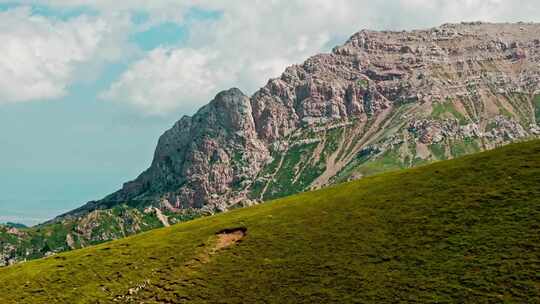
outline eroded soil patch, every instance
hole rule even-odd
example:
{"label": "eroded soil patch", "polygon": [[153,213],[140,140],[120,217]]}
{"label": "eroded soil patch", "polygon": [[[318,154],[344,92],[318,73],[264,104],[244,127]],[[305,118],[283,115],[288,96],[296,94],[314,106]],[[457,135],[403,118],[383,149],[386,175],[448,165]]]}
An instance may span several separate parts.
{"label": "eroded soil patch", "polygon": [[[216,238],[214,241],[210,240],[207,244],[212,244],[212,246],[208,246],[203,243],[201,247],[207,247],[193,259],[189,261],[184,265],[184,269],[188,272],[196,271],[202,265],[209,262],[212,256],[216,254],[222,249],[238,244],[247,234],[247,227],[238,227],[236,228],[227,228],[219,231],[211,238]],[[151,283],[151,279],[147,279],[143,283],[139,284],[134,287],[129,289],[127,293],[114,297],[115,302],[131,303],[137,300],[140,292],[151,292],[152,289],[160,294],[166,294],[172,290],[174,283],[172,281],[167,284],[163,284],[158,281],[158,282]],[[175,284],[182,284],[183,279],[179,279]],[[174,302],[160,301],[164,303],[176,303]],[[163,287],[167,285],[170,287]]]}
{"label": "eroded soil patch", "polygon": [[238,243],[246,236],[247,232],[247,228],[243,227],[238,228],[230,228],[224,229],[216,233],[218,239],[214,248],[214,252],[215,251],[225,248]]}

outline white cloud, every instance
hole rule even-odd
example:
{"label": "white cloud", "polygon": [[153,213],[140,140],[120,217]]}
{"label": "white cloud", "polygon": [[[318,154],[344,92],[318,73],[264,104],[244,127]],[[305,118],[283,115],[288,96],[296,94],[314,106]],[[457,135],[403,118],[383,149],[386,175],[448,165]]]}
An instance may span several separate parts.
{"label": "white cloud", "polygon": [[64,21],[33,15],[29,7],[23,7],[0,12],[0,57],[0,103],[21,102],[58,98],[66,94],[67,88],[78,77],[76,72],[80,71],[80,65],[91,62],[95,63],[110,60],[117,60],[122,53],[123,46],[119,42],[117,33],[125,28],[125,22],[120,18],[112,24],[104,18],[82,16]]}
{"label": "white cloud", "polygon": [[[83,0],[27,0],[23,3],[36,3],[63,9],[83,6],[97,11],[100,16],[112,13],[127,14],[138,12],[146,13],[151,17],[147,25],[167,21],[187,23],[190,37],[183,45],[171,48],[161,47],[148,53],[131,65],[123,75],[101,94],[102,98],[134,106],[146,113],[159,114],[181,109],[191,111],[205,103],[220,90],[235,86],[250,94],[264,84],[268,78],[278,76],[287,65],[301,62],[309,56],[329,49],[360,29],[406,29],[430,27],[444,23],[475,20],[496,21],[540,20],[540,3],[536,0],[383,0],[379,1],[341,0],[248,0],[240,1],[218,0],[134,0],[130,1],[100,0],[91,1]],[[29,73],[39,80],[34,82],[43,86],[33,90],[48,92],[52,96],[63,93],[73,77],[73,63],[86,61],[100,53],[99,40],[90,40],[85,51],[74,46],[75,51],[45,59],[31,66],[39,66],[38,73]],[[220,19],[193,20],[184,18],[193,8],[221,11]],[[52,40],[71,41],[67,37],[83,35],[76,30],[61,34],[56,30],[43,30],[38,34]],[[144,26],[135,29],[123,28],[115,38],[127,37],[130,31],[141,30]],[[106,36],[96,26],[93,32],[89,29],[85,36],[94,37]],[[100,24],[95,20],[84,18],[76,22],[90,22],[94,25]],[[45,63],[52,63],[59,67],[49,68]],[[57,23],[44,28],[57,28]]]}
{"label": "white cloud", "polygon": [[[311,55],[329,50],[331,46],[342,42],[350,35],[363,28],[384,29],[407,29],[433,26],[443,23],[467,20],[508,21],[539,19],[540,7],[537,1],[529,0],[520,2],[501,0],[399,0],[373,1],[340,0],[328,1],[324,0],[224,1],[201,1],[196,2],[199,8],[223,11],[220,19],[214,20],[204,20],[190,24],[190,38],[186,45],[175,49],[154,51],[141,61],[132,66],[110,89],[105,95],[109,99],[128,103],[153,114],[162,113],[180,108],[193,110],[206,102],[220,90],[235,86],[239,87],[247,93],[251,93],[264,84],[268,78],[278,76],[287,65],[301,62]],[[169,10],[174,1],[153,1],[151,11]],[[183,3],[181,12],[194,3],[184,1],[177,1]],[[122,9],[136,9],[135,6]]]}
{"label": "white cloud", "polygon": [[109,90],[101,95],[101,99],[121,101],[125,101],[147,113],[158,114],[173,110],[178,107],[180,100],[200,100],[209,98],[208,92],[216,91],[223,83],[228,74],[223,70],[213,70],[210,63],[217,58],[216,52],[203,50],[181,49],[169,49],[161,47],[152,51],[143,59],[135,63],[111,86]]}

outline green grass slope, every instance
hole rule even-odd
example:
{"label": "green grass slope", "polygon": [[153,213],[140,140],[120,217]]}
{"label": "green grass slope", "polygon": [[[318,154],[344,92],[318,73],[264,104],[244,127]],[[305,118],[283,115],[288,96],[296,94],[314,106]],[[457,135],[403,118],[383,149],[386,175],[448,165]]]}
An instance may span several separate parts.
{"label": "green grass slope", "polygon": [[[488,152],[413,169],[379,175],[321,190],[293,196],[257,206],[199,219],[120,240],[0,269],[0,303],[182,303],[362,303],[401,302],[540,303],[540,140],[511,145]],[[240,242],[221,249],[215,232],[234,227],[245,227],[248,233]]]}

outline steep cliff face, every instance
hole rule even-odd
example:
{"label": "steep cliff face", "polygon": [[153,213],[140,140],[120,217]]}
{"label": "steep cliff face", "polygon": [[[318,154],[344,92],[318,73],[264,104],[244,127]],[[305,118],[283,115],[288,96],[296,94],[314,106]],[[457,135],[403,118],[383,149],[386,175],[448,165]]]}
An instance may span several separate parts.
{"label": "steep cliff face", "polygon": [[151,167],[135,180],[124,185],[123,189],[107,197],[104,201],[120,202],[138,200],[163,202],[166,208],[203,208],[207,206],[222,206],[236,203],[243,193],[230,191],[241,189],[244,182],[254,178],[269,155],[268,148],[256,133],[250,100],[238,89],[233,89],[219,93],[207,106],[201,109],[192,117],[185,116],[160,138]]}
{"label": "steep cliff face", "polygon": [[465,23],[449,24],[427,30],[407,32],[386,32],[362,31],[352,36],[344,45],[334,48],[331,54],[316,55],[300,65],[291,66],[278,78],[274,79],[249,98],[237,89],[222,92],[192,117],[184,117],[160,138],[151,167],[133,181],[126,183],[122,189],[100,201],[90,203],[83,210],[129,202],[142,202],[169,210],[192,209],[214,212],[264,199],[270,199],[387,170],[403,168],[487,149],[513,141],[539,135],[540,91],[540,24],[503,24]]}

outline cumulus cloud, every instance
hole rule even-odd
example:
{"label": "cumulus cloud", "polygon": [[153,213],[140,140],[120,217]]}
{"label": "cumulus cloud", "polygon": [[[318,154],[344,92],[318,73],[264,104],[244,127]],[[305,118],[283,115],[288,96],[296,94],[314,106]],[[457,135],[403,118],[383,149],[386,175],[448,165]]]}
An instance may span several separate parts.
{"label": "cumulus cloud", "polygon": [[180,100],[201,100],[201,98],[208,98],[208,92],[216,91],[225,81],[227,74],[225,70],[212,69],[212,61],[218,58],[217,52],[204,50],[182,49],[171,49],[160,47],[150,52],[146,57],[132,65],[108,90],[101,95],[101,99],[120,101],[125,101],[149,114],[158,114],[173,110],[178,107]]}
{"label": "cumulus cloud", "polygon": [[[353,33],[363,28],[396,30],[431,27],[447,22],[479,20],[500,22],[511,21],[538,21],[540,14],[540,5],[537,0],[453,0],[392,0],[370,1],[348,0],[251,0],[239,1],[217,0],[141,0],[123,1],[101,0],[90,1],[82,0],[25,0],[30,4],[48,5],[58,8],[86,7],[96,11],[100,15],[115,12],[122,14],[144,13],[148,15],[147,24],[138,29],[165,21],[183,24],[188,29],[189,38],[180,45],[160,47],[149,52],[136,61],[100,96],[104,99],[131,105],[146,113],[154,114],[167,113],[180,109],[190,111],[207,102],[220,90],[235,86],[250,94],[264,84],[268,78],[277,77],[287,65],[301,62],[311,55],[328,50],[333,46],[342,43]],[[63,92],[72,74],[72,62],[84,61],[96,53],[75,51],[71,57],[63,55],[42,61],[54,62],[62,68],[39,69],[38,79],[54,79],[48,82],[36,81],[47,88],[42,91],[50,91],[51,96]],[[220,12],[219,18],[186,18],[194,9]],[[88,50],[99,48],[90,43]],[[50,74],[48,70],[63,71]],[[99,29],[94,35],[101,38]]]}
{"label": "cumulus cloud", "polygon": [[[336,0],[332,1],[320,0],[303,1],[297,0],[251,1],[197,1],[197,7],[222,11],[221,17],[214,20],[195,21],[189,25],[190,38],[185,45],[174,49],[153,51],[126,71],[104,96],[109,99],[132,104],[150,113],[161,113],[173,110],[178,107],[193,109],[206,102],[221,89],[236,86],[250,94],[262,86],[268,78],[277,77],[287,65],[301,62],[311,55],[328,50],[333,46],[342,42],[350,35],[363,28],[380,29],[406,29],[430,27],[447,22],[457,22],[465,20],[505,21],[534,20],[540,11],[540,5],[535,1],[521,1],[518,6],[515,1],[495,0],[398,0],[376,1]],[[159,10],[160,5],[168,8],[172,1],[155,1],[153,10]]]}
{"label": "cumulus cloud", "polygon": [[[179,107],[191,110],[209,101],[218,91],[232,87],[239,87],[247,93],[251,93],[264,84],[268,78],[278,76],[287,65],[304,60],[308,56],[328,48],[336,39],[336,33],[341,33],[340,40],[344,39],[350,32],[352,14],[338,5],[334,7],[327,1],[292,2],[266,1],[254,1],[236,5],[217,7],[222,13],[218,19],[200,20],[189,24],[190,37],[184,46],[171,49],[166,53],[161,50],[149,53],[146,57],[129,68],[110,88],[102,97],[106,99],[132,104],[153,114],[171,111]],[[328,18],[328,12],[339,15],[334,18]]]}
{"label": "cumulus cloud", "polygon": [[81,64],[111,60],[117,60],[122,53],[123,47],[118,44],[117,33],[125,29],[125,24],[117,20],[112,24],[103,18],[83,16],[64,21],[33,15],[29,7],[23,7],[0,12],[0,42],[0,103],[19,102],[57,98],[66,94],[67,88],[77,77],[76,72]]}

